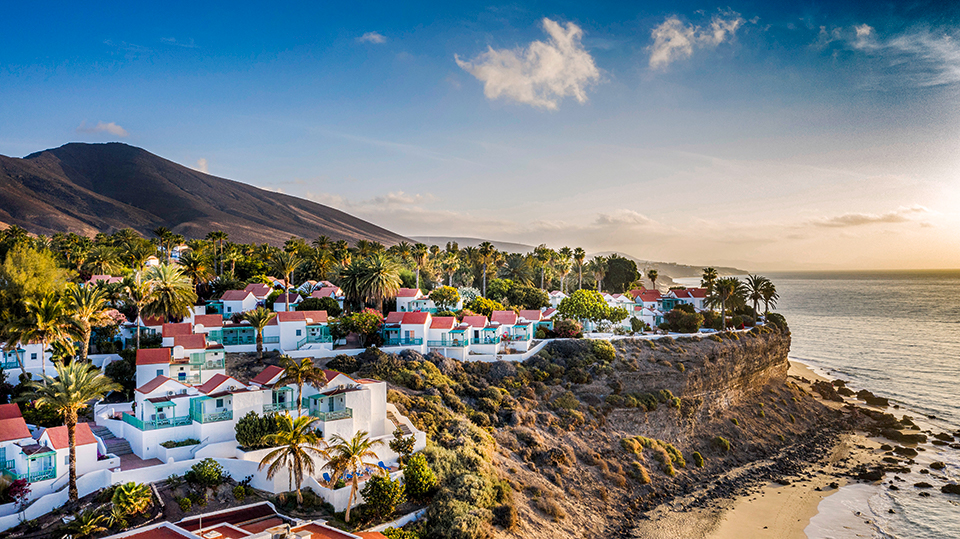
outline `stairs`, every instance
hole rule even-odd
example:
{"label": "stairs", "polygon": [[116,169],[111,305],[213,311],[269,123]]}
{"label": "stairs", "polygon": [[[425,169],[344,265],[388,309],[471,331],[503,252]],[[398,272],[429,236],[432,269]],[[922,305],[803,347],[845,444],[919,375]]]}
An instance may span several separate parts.
{"label": "stairs", "polygon": [[106,448],[108,453],[111,453],[119,457],[128,454],[132,454],[132,450],[128,441],[121,438],[116,438],[108,428],[94,424],[90,424],[91,431],[97,436],[102,439]]}
{"label": "stairs", "polygon": [[405,424],[401,423],[392,411],[387,411],[387,417],[396,427],[400,428],[404,436],[411,436],[412,432],[409,427]]}

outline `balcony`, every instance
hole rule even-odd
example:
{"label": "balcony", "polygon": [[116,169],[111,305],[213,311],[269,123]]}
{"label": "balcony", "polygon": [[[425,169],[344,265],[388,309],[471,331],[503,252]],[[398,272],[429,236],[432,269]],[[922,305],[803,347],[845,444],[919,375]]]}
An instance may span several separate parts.
{"label": "balcony", "polygon": [[224,335],[222,344],[225,346],[238,345],[251,345],[256,344],[256,339],[255,335],[240,335],[231,334],[227,335]]}
{"label": "balcony", "polygon": [[310,415],[317,418],[322,421],[331,421],[343,419],[352,418],[352,408],[345,408],[340,410],[324,412],[317,410],[311,410]]}
{"label": "balcony", "polygon": [[500,338],[496,337],[488,337],[486,338],[475,338],[470,340],[470,344],[477,345],[496,345],[500,343]]}
{"label": "balcony", "polygon": [[428,341],[427,343],[428,347],[433,348],[462,348],[468,346],[468,343],[466,339],[458,341]]}
{"label": "balcony", "polygon": [[10,370],[17,369],[20,367],[19,363],[15,359],[13,360],[7,361],[0,363],[0,369],[6,370]]}
{"label": "balcony", "polygon": [[124,422],[131,425],[139,430],[143,431],[154,430],[173,427],[191,425],[191,417],[187,416],[182,417],[162,418],[152,421],[142,421],[128,413],[124,412],[122,417]]}
{"label": "balcony", "polygon": [[232,410],[222,410],[222,411],[206,414],[195,414],[192,418],[196,421],[203,424],[233,420],[233,415]]}
{"label": "balcony", "polygon": [[263,338],[263,343],[266,344],[277,344],[281,341],[279,336],[266,336],[264,337]]}
{"label": "balcony", "polygon": [[19,474],[14,472],[11,469],[5,470],[5,473],[14,480],[24,479],[29,483],[52,479],[56,477],[56,467],[38,471],[31,471],[27,474]]}
{"label": "balcony", "polygon": [[277,403],[267,404],[263,406],[263,414],[274,413],[284,411],[288,411],[294,409],[294,402],[284,402],[282,403]]}
{"label": "balcony", "polygon": [[181,383],[192,385],[199,385],[201,382],[201,376],[198,374],[195,375],[181,376],[176,377],[175,380]]}
{"label": "balcony", "polygon": [[7,460],[3,461],[0,461],[0,472],[7,470],[13,471],[15,466],[15,461],[13,460]]}
{"label": "balcony", "polygon": [[332,343],[332,337],[328,335],[309,335],[298,341],[297,345],[297,349],[301,348],[307,344],[314,343]]}
{"label": "balcony", "polygon": [[419,338],[393,338],[389,339],[385,339],[382,347],[405,346],[419,346],[423,344],[423,339]]}

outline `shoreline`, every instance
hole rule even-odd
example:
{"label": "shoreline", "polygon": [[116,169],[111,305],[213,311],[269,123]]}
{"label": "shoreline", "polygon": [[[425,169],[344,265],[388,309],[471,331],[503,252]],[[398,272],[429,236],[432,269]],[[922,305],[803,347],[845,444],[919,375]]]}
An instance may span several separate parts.
{"label": "shoreline", "polygon": [[[770,482],[751,487],[747,493],[731,498],[714,500],[712,507],[683,511],[676,510],[689,504],[687,500],[678,500],[652,512],[649,520],[635,527],[633,536],[661,539],[680,537],[695,539],[741,539],[745,537],[807,538],[806,530],[817,516],[820,527],[827,518],[830,523],[840,522],[864,525],[865,516],[843,508],[829,508],[829,515],[822,514],[829,499],[850,484],[866,489],[870,486],[848,481],[843,475],[853,467],[879,463],[883,455],[879,446],[884,442],[855,433],[841,433],[825,462],[811,462],[786,485]],[[830,380],[814,371],[812,367],[795,360],[789,360],[788,378],[815,396],[810,383]],[[821,401],[826,406],[839,408],[836,403]],[[747,469],[732,472],[749,473]]]}

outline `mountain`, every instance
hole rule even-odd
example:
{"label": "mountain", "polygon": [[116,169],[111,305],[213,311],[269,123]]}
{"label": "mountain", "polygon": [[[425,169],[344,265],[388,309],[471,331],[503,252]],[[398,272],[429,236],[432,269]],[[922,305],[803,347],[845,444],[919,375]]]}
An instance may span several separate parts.
{"label": "mountain", "polygon": [[[702,277],[702,272],[704,267],[710,266],[710,264],[694,266],[668,262],[661,262],[644,260],[619,252],[609,251],[600,253],[591,253],[590,256],[609,256],[615,253],[624,258],[630,259],[636,263],[639,270],[656,269],[661,276],[666,275],[673,279],[684,278]],[[748,271],[732,267],[718,266],[714,265],[720,276],[727,276],[746,275]]]}
{"label": "mountain", "polygon": [[392,245],[407,238],[333,208],[288,195],[267,191],[243,183],[206,174],[162,158],[139,148],[120,143],[94,144],[72,143],[19,158],[0,156],[0,221],[9,225],[18,225],[34,233],[74,232],[87,235],[129,227],[149,236],[153,229],[162,226],[187,237],[202,237],[212,230],[224,230],[233,242],[281,244],[293,235],[309,239],[324,235],[353,243],[362,238]]}
{"label": "mountain", "polygon": [[532,252],[536,247],[519,243],[506,242],[464,237],[426,236],[409,236],[412,240],[429,246],[434,245],[445,247],[448,242],[456,242],[459,248],[472,247],[476,247],[485,241],[490,241],[495,247],[499,251],[511,253],[525,253]]}

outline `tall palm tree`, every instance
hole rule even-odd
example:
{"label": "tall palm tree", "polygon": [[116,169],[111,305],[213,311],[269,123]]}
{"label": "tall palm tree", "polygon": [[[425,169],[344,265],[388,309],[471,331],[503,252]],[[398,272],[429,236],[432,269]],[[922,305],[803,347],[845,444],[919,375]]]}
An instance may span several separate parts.
{"label": "tall palm tree", "polygon": [[565,282],[567,277],[573,265],[572,263],[573,251],[570,247],[565,246],[557,251],[557,257],[555,263],[555,267],[561,274],[561,292],[566,293]]}
{"label": "tall palm tree", "polygon": [[607,264],[607,259],[602,256],[596,256],[589,262],[589,269],[597,282],[597,291],[602,293],[602,282],[606,274],[608,265]]}
{"label": "tall palm tree", "polygon": [[[227,233],[221,230],[209,232],[206,237],[207,240],[213,242],[217,248],[215,250],[215,256],[220,255],[218,256],[222,257],[223,247],[223,242],[227,240],[229,236]],[[222,274],[223,270],[222,258],[221,258],[217,258],[217,271],[218,275]]]}
{"label": "tall palm tree", "polygon": [[23,329],[23,335],[25,342],[34,341],[41,341],[41,367],[42,373],[45,377],[45,355],[48,345],[54,341],[62,340],[67,336],[68,323],[64,306],[62,301],[52,294],[47,294],[38,300],[26,299],[25,304],[27,316],[25,320],[26,325]]}
{"label": "tall palm tree", "polygon": [[271,269],[277,273],[284,276],[285,286],[285,295],[286,311],[290,312],[289,299],[289,292],[291,285],[292,274],[301,266],[303,262],[296,253],[291,252],[281,251],[274,256],[270,261]]}
{"label": "tall palm tree", "polygon": [[712,288],[714,283],[719,277],[718,271],[712,267],[707,267],[703,269],[701,280],[701,287],[706,288],[708,294],[712,293]]}
{"label": "tall palm tree", "polygon": [[404,241],[400,241],[397,245],[394,246],[393,251],[400,260],[404,263],[408,262],[412,256],[412,248],[410,244]]}
{"label": "tall palm tree", "polygon": [[760,301],[763,301],[763,289],[765,285],[770,280],[765,277],[757,275],[748,274],[748,276],[745,282],[747,295],[747,299],[753,302],[754,313],[755,315],[759,313],[758,309]]}
{"label": "tall palm tree", "polygon": [[128,266],[134,269],[135,271],[142,270],[148,258],[156,255],[157,251],[156,246],[152,243],[141,238],[131,243],[127,244],[121,248],[122,258]]}
{"label": "tall palm tree", "polygon": [[554,252],[544,244],[539,244],[534,250],[533,255],[540,270],[541,276],[540,288],[543,289],[545,285],[545,271],[554,257]]}
{"label": "tall palm tree", "polygon": [[655,269],[647,269],[646,274],[647,278],[651,281],[652,285],[652,289],[656,290],[657,289],[656,285],[656,281],[659,277],[659,272]]}
{"label": "tall palm tree", "polygon": [[145,279],[142,271],[137,271],[128,276],[124,279],[123,284],[126,300],[135,307],[136,321],[136,350],[139,350],[140,340],[141,317],[145,308],[151,299],[151,285],[149,281]]}
{"label": "tall palm tree", "polygon": [[311,243],[317,249],[322,251],[326,251],[331,247],[332,243],[331,239],[325,235],[321,235]]}
{"label": "tall palm tree", "polygon": [[161,226],[154,229],[153,233],[156,237],[156,242],[165,256],[165,260],[169,263],[170,259],[170,254],[169,243],[171,242],[171,238],[173,234],[168,228]]}
{"label": "tall palm tree", "polygon": [[362,289],[365,300],[376,303],[378,312],[383,312],[383,301],[388,298],[395,297],[401,286],[400,269],[399,265],[383,252],[378,252],[363,261],[363,274]]}
{"label": "tall palm tree", "polygon": [[149,316],[160,316],[166,318],[183,318],[190,315],[197,298],[192,281],[175,266],[164,264],[150,268],[147,274],[150,286],[149,301],[145,304],[144,313]]}
{"label": "tall palm tree", "polygon": [[338,434],[333,436],[330,451],[332,457],[327,465],[335,468],[335,474],[338,478],[349,472],[352,476],[350,480],[351,490],[345,517],[347,523],[350,519],[350,510],[356,493],[359,487],[359,474],[369,468],[380,470],[377,464],[379,457],[373,449],[383,444],[382,440],[371,440],[366,431],[357,431],[351,439],[347,440]]}
{"label": "tall palm tree", "polygon": [[116,249],[107,245],[95,245],[88,253],[83,268],[86,272],[92,275],[99,274],[104,274],[108,275],[117,271],[120,266],[120,258]]}
{"label": "tall palm tree", "polygon": [[210,279],[211,275],[206,258],[195,251],[191,250],[180,257],[178,264],[183,275],[190,278],[193,284],[195,291],[199,290],[199,285],[204,282]]}
{"label": "tall palm tree", "polygon": [[263,354],[263,331],[265,327],[271,320],[277,316],[277,313],[271,311],[261,306],[253,310],[247,312],[242,315],[245,320],[249,321],[251,325],[256,329],[256,345],[258,360],[262,360]]}
{"label": "tall palm tree", "polygon": [[312,476],[315,471],[314,458],[329,461],[330,455],[326,442],[320,437],[312,425],[318,419],[308,416],[293,418],[288,412],[278,416],[279,431],[264,437],[264,443],[275,448],[264,456],[260,463],[258,470],[268,466],[267,477],[271,480],[282,468],[287,470],[290,490],[294,490],[293,485],[296,481],[297,504],[302,505],[301,485],[305,474]]}
{"label": "tall palm tree", "polygon": [[585,264],[584,264],[586,257],[586,253],[584,249],[580,247],[576,247],[573,252],[573,256],[574,264],[577,269],[578,273],[578,289],[582,289],[582,272]]}
{"label": "tall palm tree", "polygon": [[776,287],[773,282],[768,280],[763,286],[762,291],[762,297],[765,307],[764,316],[769,313],[771,304],[775,307],[778,300],[779,300],[779,296],[777,292]]}
{"label": "tall palm tree", "polygon": [[450,251],[443,259],[441,263],[441,267],[448,277],[448,286],[452,286],[452,278],[460,266],[460,261],[458,255]]}
{"label": "tall palm tree", "polygon": [[85,286],[79,286],[71,283],[66,289],[65,298],[66,313],[74,328],[75,333],[81,339],[80,360],[86,362],[88,358],[90,340],[93,326],[104,322],[107,297],[101,288],[89,285]]}
{"label": "tall palm tree", "polygon": [[281,358],[281,366],[284,370],[283,374],[276,384],[277,386],[294,385],[298,386],[297,403],[297,408],[298,416],[301,416],[302,404],[302,389],[305,384],[312,385],[318,389],[326,385],[326,378],[322,371],[316,367],[311,358],[304,358],[298,362],[294,359],[287,356]]}
{"label": "tall palm tree", "polygon": [[335,266],[335,262],[326,249],[315,248],[310,250],[308,258],[308,262],[314,276],[319,280],[325,280],[332,273]]}
{"label": "tall palm tree", "polygon": [[98,369],[85,362],[74,361],[67,364],[60,362],[55,363],[57,374],[55,378],[47,377],[44,373],[42,385],[32,381],[30,387],[34,390],[37,405],[47,405],[60,412],[67,427],[69,447],[69,499],[74,502],[79,499],[76,482],[76,427],[78,419],[78,412],[85,407],[90,401],[102,399],[107,392],[123,390],[121,386],[102,374]]}
{"label": "tall palm tree", "polygon": [[708,297],[708,302],[714,306],[719,305],[721,309],[721,331],[726,330],[726,313],[728,305],[732,306],[742,304],[746,294],[746,289],[743,283],[738,279],[734,277],[718,278],[714,283],[713,291],[712,295]]}
{"label": "tall palm tree", "polygon": [[527,285],[532,284],[532,275],[531,258],[518,253],[509,253],[504,258],[504,264],[498,275],[502,277],[511,280],[518,284]]}
{"label": "tall palm tree", "polygon": [[345,297],[345,304],[358,305],[362,310],[365,300],[364,286],[365,274],[365,265],[363,259],[357,259],[346,265],[341,268],[338,277],[338,283]]}
{"label": "tall palm tree", "polygon": [[479,254],[483,267],[482,295],[486,298],[486,289],[488,269],[490,263],[493,256],[497,250],[495,246],[489,241],[485,241],[479,244],[478,249]]}
{"label": "tall palm tree", "polygon": [[420,274],[427,261],[428,247],[422,243],[417,243],[412,249],[412,259],[417,269],[416,274],[416,288],[420,290]]}

